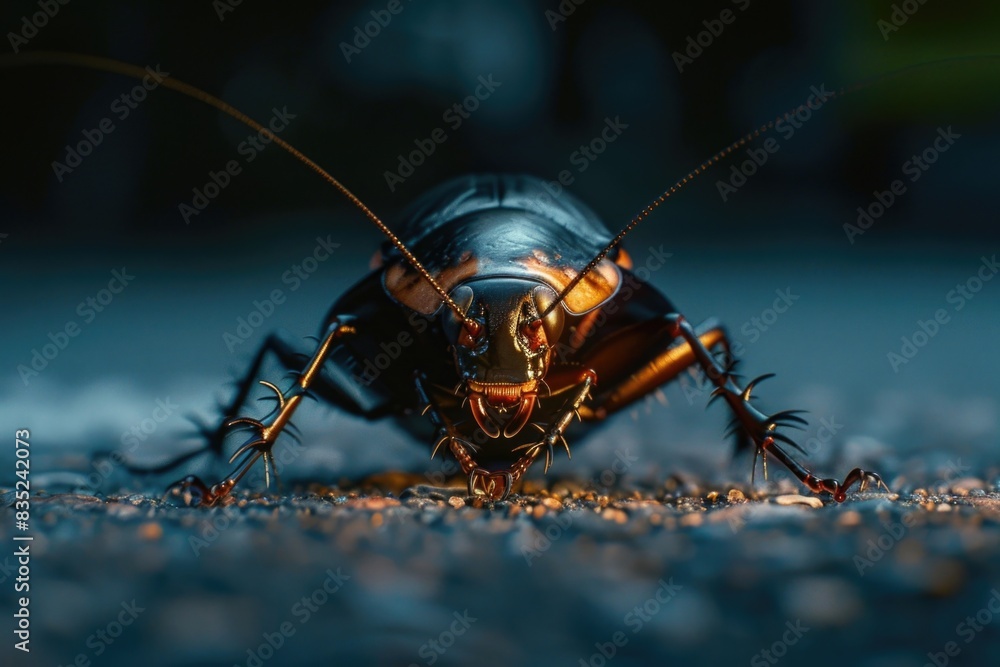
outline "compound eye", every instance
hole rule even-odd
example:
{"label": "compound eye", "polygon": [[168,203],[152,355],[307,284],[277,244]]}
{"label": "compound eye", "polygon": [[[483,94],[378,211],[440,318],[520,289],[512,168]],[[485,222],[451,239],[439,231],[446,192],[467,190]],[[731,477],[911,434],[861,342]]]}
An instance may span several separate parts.
{"label": "compound eye", "polygon": [[479,346],[481,342],[484,328],[482,324],[475,320],[471,319],[466,319],[462,324],[458,337],[458,343],[466,348],[473,349]]}
{"label": "compound eye", "polygon": [[541,347],[546,344],[547,340],[545,331],[543,327],[543,321],[540,319],[536,319],[524,325],[521,329],[521,333],[527,340],[530,351],[536,351]]}

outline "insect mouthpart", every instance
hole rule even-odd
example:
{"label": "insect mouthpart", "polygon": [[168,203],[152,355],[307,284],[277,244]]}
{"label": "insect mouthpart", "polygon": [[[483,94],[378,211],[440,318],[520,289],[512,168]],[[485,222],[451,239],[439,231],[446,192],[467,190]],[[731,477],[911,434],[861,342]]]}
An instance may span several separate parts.
{"label": "insect mouthpart", "polygon": [[524,383],[481,383],[474,380],[468,380],[468,387],[470,392],[484,395],[489,404],[501,410],[505,410],[520,401],[524,393],[535,392],[537,385],[537,380],[530,380]]}
{"label": "insect mouthpart", "polygon": [[[517,435],[529,420],[537,397],[537,380],[530,380],[524,383],[485,383],[469,380],[468,384],[470,404],[474,418],[481,429],[491,438],[499,438],[502,426],[503,435],[508,438]],[[506,415],[516,406],[516,411],[510,416]]]}

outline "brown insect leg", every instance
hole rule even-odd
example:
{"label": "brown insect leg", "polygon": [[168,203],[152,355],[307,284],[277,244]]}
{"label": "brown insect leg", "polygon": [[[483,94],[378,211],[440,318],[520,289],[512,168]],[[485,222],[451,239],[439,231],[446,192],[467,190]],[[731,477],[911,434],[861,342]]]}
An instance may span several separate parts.
{"label": "brown insect leg", "polygon": [[229,430],[225,422],[241,409],[257,383],[257,377],[260,369],[269,354],[274,354],[285,369],[300,373],[310,356],[300,352],[293,343],[276,334],[270,334],[259,348],[247,372],[239,382],[236,396],[222,414],[227,418],[216,428],[209,428],[204,424],[198,422],[198,432],[205,438],[204,446],[181,455],[163,464],[148,467],[131,465],[127,466],[130,472],[138,474],[155,474],[167,472],[200,455],[208,453],[221,457]]}
{"label": "brown insect leg", "polygon": [[777,445],[777,440],[798,448],[797,443],[778,431],[776,427],[805,422],[791,411],[777,413],[769,416],[762,413],[749,402],[754,384],[770,375],[750,381],[744,389],[737,385],[731,373],[727,373],[710,353],[693,327],[680,314],[671,314],[665,318],[671,334],[683,338],[708,376],[716,386],[712,399],[722,396],[736,416],[737,427],[742,427],[754,442],[766,465],[766,457],[770,454],[780,461],[805,485],[815,493],[830,492],[836,501],[841,502],[846,498],[846,491],[857,482],[860,490],[864,490],[870,482],[888,490],[877,474],[857,468],[848,473],[843,482],[833,479],[820,479],[796,461]]}
{"label": "brown insect leg", "polygon": [[[674,379],[685,370],[698,362],[691,345],[683,339],[675,339],[670,347],[658,353],[655,357],[615,386],[608,388],[602,395],[598,406],[592,409],[582,408],[581,413],[584,419],[600,419],[624,408],[652,392],[662,385]],[[730,355],[730,346],[725,329],[714,320],[709,320],[696,327],[695,333],[702,347],[708,350],[720,346],[729,360]]]}
{"label": "brown insect leg", "polygon": [[230,461],[234,461],[242,456],[242,460],[227,478],[210,487],[194,476],[190,476],[173,485],[167,492],[172,495],[182,497],[189,503],[211,506],[229,494],[235,486],[260,458],[264,458],[267,477],[274,462],[271,451],[278,437],[286,426],[310,388],[316,381],[329,353],[338,339],[356,332],[350,317],[342,317],[335,320],[287,396],[273,384],[264,381],[260,382],[273,390],[278,398],[278,412],[269,424],[250,418],[241,417],[227,421],[224,426],[246,425],[257,432],[235,452]]}
{"label": "brown insect leg", "polygon": [[571,458],[570,448],[564,436],[565,432],[574,417],[578,415],[583,403],[588,397],[592,388],[597,382],[597,375],[590,369],[579,369],[574,385],[575,390],[571,398],[566,404],[564,409],[558,420],[546,430],[540,426],[536,426],[544,435],[541,441],[517,447],[515,451],[526,448],[527,454],[536,456],[544,450],[545,456],[545,472],[547,472],[552,463],[554,447],[558,444],[564,448],[567,454]]}
{"label": "brown insect leg", "polygon": [[510,494],[514,486],[527,471],[541,453],[545,451],[547,471],[552,459],[552,452],[556,444],[561,444],[569,455],[569,447],[562,435],[589,394],[590,389],[596,382],[596,376],[591,370],[579,369],[574,386],[576,391],[558,420],[545,433],[545,437],[539,442],[517,448],[528,450],[508,470],[492,471],[479,467],[469,450],[474,450],[474,445],[456,436],[453,427],[445,418],[425,387],[425,379],[417,375],[416,380],[418,395],[428,406],[428,415],[437,429],[436,440],[432,453],[432,457],[446,444],[468,477],[468,492],[470,496],[481,496],[496,501],[505,500]]}

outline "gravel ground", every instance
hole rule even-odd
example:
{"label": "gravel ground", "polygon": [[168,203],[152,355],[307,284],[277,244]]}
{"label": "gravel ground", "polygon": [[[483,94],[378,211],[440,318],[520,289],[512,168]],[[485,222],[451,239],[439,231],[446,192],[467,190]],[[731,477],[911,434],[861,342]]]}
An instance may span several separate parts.
{"label": "gravel ground", "polygon": [[[747,348],[745,373],[778,372],[760,391],[765,409],[809,409],[810,429],[801,435],[811,467],[823,475],[842,475],[857,465],[881,473],[895,494],[855,493],[842,504],[797,497],[804,490],[773,464],[770,484],[749,485],[749,459],[729,457],[723,409],[703,410],[708,394],[690,383],[666,387],[667,407],[653,399],[582,438],[574,432],[572,463],[559,456],[547,478],[535,469],[513,501],[480,507],[465,502],[460,479],[447,491],[440,461],[427,462],[429,449],[394,430],[307,405],[296,418],[305,448],[285,474],[285,490],[266,494],[260,477],[245,480],[233,505],[209,510],[174,506],[162,499],[169,482],[192,471],[214,480],[225,468],[192,466],[163,477],[133,478],[99,453],[123,449],[123,435],[144,424],[144,440],[125,456],[150,463],[191,444],[180,437],[189,412],[215,424],[213,405],[271,325],[306,336],[330,301],[330,285],[317,281],[233,354],[220,338],[251,301],[272,288],[273,271],[181,294],[171,275],[151,273],[132,301],[123,302],[26,389],[17,381],[0,386],[0,422],[32,430],[31,656],[4,647],[3,665],[521,664],[602,665],[696,664],[909,666],[995,664],[1000,644],[1000,460],[996,456],[1000,421],[995,385],[999,359],[984,342],[1000,330],[990,298],[978,298],[897,374],[885,360],[914,322],[941,305],[945,291],[977,267],[979,253],[970,251],[921,273],[858,266],[831,282],[826,265],[804,258],[777,264],[780,273],[765,274],[731,257],[705,267],[707,253],[680,253],[671,275],[739,276],[740,290],[700,281],[679,281],[668,290],[698,318],[718,314]],[[66,313],[50,299],[35,299],[38,310],[10,335],[4,363],[13,368]],[[15,607],[12,511],[0,515],[0,596],[5,612]],[[742,333],[787,283],[803,298],[755,341]],[[52,284],[73,285],[70,266],[65,277],[53,268]],[[14,478],[0,476],[7,507]],[[327,278],[336,285],[351,279],[347,269]],[[869,323],[837,330],[840,322]]]}
{"label": "gravel ground", "polygon": [[605,664],[604,652],[618,665],[679,664],[788,664],[923,665],[931,652],[960,665],[992,664],[1000,639],[1000,526],[1000,473],[994,468],[986,479],[967,477],[917,488],[897,478],[907,493],[861,493],[840,504],[803,496],[788,482],[750,487],[704,483],[675,475],[657,488],[588,489],[573,481],[530,482],[511,501],[487,505],[464,497],[460,489],[425,486],[416,475],[390,474],[339,487],[305,486],[280,495],[240,494],[229,506],[207,510],[178,507],[153,495],[40,494],[33,502],[33,664],[256,665],[273,658],[275,664]]}

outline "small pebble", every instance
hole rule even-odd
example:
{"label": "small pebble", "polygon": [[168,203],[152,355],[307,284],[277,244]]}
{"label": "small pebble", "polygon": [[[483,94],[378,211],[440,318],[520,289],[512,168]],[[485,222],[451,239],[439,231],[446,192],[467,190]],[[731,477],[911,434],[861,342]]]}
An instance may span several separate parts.
{"label": "small pebble", "polygon": [[542,504],[546,507],[550,509],[557,510],[562,509],[563,505],[558,499],[551,497],[547,497],[542,499]]}
{"label": "small pebble", "polygon": [[789,494],[775,497],[775,502],[780,505],[806,505],[815,508],[823,508],[823,503],[819,498],[811,496],[805,496],[794,494]]}
{"label": "small pebble", "polygon": [[855,526],[861,524],[861,514],[854,510],[844,512],[838,519],[837,524],[844,526]]}
{"label": "small pebble", "polygon": [[690,527],[700,526],[703,522],[703,516],[698,513],[688,513],[681,517],[679,522],[681,526]]}
{"label": "small pebble", "polygon": [[628,516],[624,511],[612,508],[607,508],[602,514],[602,518],[616,522],[616,523],[623,524],[627,522]]}
{"label": "small pebble", "polygon": [[951,485],[952,492],[961,496],[967,496],[971,491],[982,489],[986,487],[986,483],[981,479],[970,477],[966,477],[954,481]]}
{"label": "small pebble", "polygon": [[139,528],[139,536],[143,539],[152,541],[159,540],[163,534],[163,530],[160,523],[148,522],[143,524]]}
{"label": "small pebble", "polygon": [[448,499],[448,503],[453,507],[457,509],[465,506],[466,502],[465,498],[458,496],[452,496]]}
{"label": "small pebble", "polygon": [[731,489],[728,493],[727,498],[730,503],[738,503],[745,502],[746,498],[742,491],[735,489]]}

